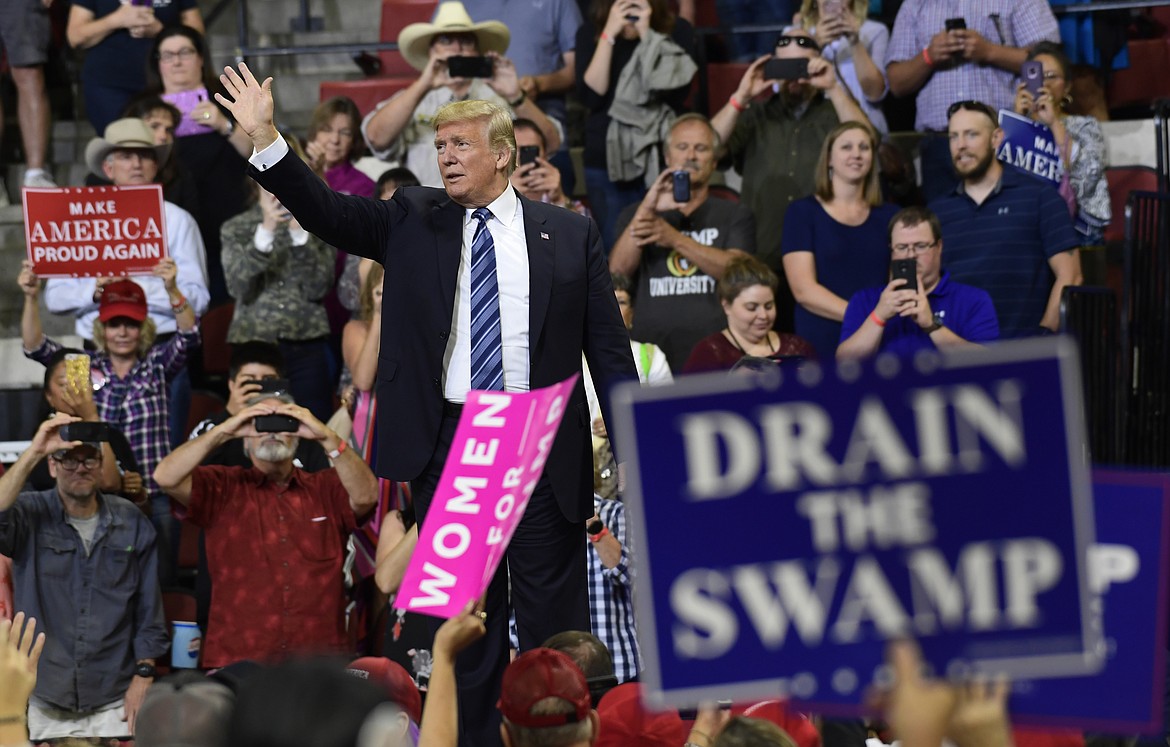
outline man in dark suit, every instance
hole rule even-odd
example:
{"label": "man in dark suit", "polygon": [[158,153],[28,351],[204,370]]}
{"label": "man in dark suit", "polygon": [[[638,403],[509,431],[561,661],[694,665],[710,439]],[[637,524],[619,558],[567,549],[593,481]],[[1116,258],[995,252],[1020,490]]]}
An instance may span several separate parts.
{"label": "man in dark suit", "polygon": [[[636,378],[628,337],[615,300],[596,224],[576,213],[522,198],[508,183],[517,159],[510,115],[486,101],[463,101],[448,105],[435,116],[435,148],[445,189],[402,188],[387,202],[335,194],[292,154],[272,123],[271,78],[260,84],[243,64],[221,76],[230,98],[219,98],[253,140],[252,175],[288,208],[305,229],[343,250],[382,262],[386,269],[377,391],[379,406],[377,472],[386,478],[411,481],[418,520],[424,519],[454,435],[460,410],[470,388],[521,391],[548,386],[580,372],[583,351],[607,411],[609,388],[619,380]],[[577,382],[543,475],[486,598],[488,635],[460,657],[460,707],[463,744],[499,744],[497,701],[501,674],[507,662],[508,574],[522,649],[534,648],[550,635],[568,629],[588,629],[584,522],[593,514],[589,416],[582,384]],[[497,268],[484,273],[484,262]]]}

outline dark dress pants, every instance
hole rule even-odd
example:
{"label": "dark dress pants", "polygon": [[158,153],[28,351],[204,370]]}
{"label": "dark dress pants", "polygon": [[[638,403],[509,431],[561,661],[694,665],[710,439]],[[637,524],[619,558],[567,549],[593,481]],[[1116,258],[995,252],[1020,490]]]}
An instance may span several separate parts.
{"label": "dark dress pants", "polygon": [[[500,715],[497,709],[502,675],[509,661],[508,606],[510,573],[512,603],[515,608],[521,651],[537,647],[552,635],[567,630],[590,631],[587,584],[586,539],[583,523],[569,522],[560,510],[547,479],[542,477],[527,507],[522,520],[509,545],[506,556],[489,585],[485,606],[487,632],[485,637],[459,655],[456,665],[459,705],[460,746],[469,747],[498,747],[501,743],[499,733]],[[459,418],[453,413],[443,415],[436,451],[422,476],[412,483],[412,494],[421,529],[453,439]],[[432,617],[435,631],[444,622]]]}

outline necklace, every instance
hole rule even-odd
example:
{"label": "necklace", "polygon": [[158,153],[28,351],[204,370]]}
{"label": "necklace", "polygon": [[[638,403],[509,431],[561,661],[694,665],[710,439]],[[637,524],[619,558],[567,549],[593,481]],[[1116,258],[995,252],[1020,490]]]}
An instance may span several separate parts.
{"label": "necklace", "polygon": [[[727,332],[736,348],[746,356],[749,354],[742,345],[737,338],[729,325],[727,328]],[[771,331],[767,331],[765,337],[770,351],[773,355],[776,351],[771,339]]]}

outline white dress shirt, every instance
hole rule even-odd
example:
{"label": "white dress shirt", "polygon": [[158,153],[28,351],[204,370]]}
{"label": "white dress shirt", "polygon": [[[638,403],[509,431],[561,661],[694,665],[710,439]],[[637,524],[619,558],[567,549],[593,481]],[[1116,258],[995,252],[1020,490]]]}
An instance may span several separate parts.
{"label": "white dress shirt", "polygon": [[[529,332],[530,273],[522,206],[513,187],[509,184],[497,199],[486,207],[492,214],[487,223],[495,248],[503,349],[504,386],[506,391],[528,391],[530,387]],[[464,403],[471,388],[470,353],[471,249],[478,220],[473,217],[474,209],[465,209],[462,244],[451,330],[444,356],[444,396],[449,402]],[[263,172],[279,161],[289,150],[282,136],[269,146],[251,156],[250,163]]]}

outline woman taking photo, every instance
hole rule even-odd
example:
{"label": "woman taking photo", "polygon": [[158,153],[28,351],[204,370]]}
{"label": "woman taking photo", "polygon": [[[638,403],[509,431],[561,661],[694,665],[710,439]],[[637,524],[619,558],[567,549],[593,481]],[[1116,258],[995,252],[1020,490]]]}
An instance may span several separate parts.
{"label": "woman taking photo", "polygon": [[251,139],[242,130],[236,127],[229,114],[215,103],[213,94],[223,89],[218,81],[206,72],[207,53],[204,38],[197,30],[184,26],[170,26],[158,33],[151,51],[146,94],[156,95],[175,106],[183,116],[175,131],[174,158],[194,176],[200,211],[195,215],[205,246],[208,263],[208,286],[213,306],[228,300],[221,257],[220,229],[224,222],[241,212],[248,205],[249,193],[246,184],[246,160],[252,153]]}
{"label": "woman taking photo", "polygon": [[1074,225],[1082,241],[1082,248],[1100,246],[1103,242],[1103,233],[1111,218],[1111,204],[1105,172],[1108,165],[1107,145],[1099,122],[1092,116],[1069,115],[1066,110],[1072,100],[1070,93],[1070,62],[1059,46],[1050,42],[1040,42],[1029,51],[1028,60],[1039,62],[1043,70],[1043,84],[1038,97],[1033,97],[1022,82],[1018,85],[1014,107],[1015,111],[1047,126],[1052,132],[1064,166],[1064,179],[1058,190],[1069,206]]}
{"label": "woman taking photo", "polygon": [[779,283],[776,274],[756,258],[744,255],[731,260],[717,286],[717,295],[728,320],[726,328],[703,339],[694,348],[683,369],[686,374],[712,371],[729,370],[742,358],[747,357],[772,359],[778,362],[815,357],[813,349],[806,341],[795,335],[775,332],[772,328],[776,317],[775,294]]}
{"label": "woman taking photo", "polygon": [[[594,0],[589,17],[578,31],[576,50],[577,90],[589,112],[585,125],[584,162],[586,183],[591,209],[599,225],[607,253],[615,239],[615,223],[623,208],[642,199],[647,187],[659,173],[659,152],[656,144],[663,140],[670,122],[682,108],[697,66],[692,60],[695,39],[693,26],[671,13],[665,0]],[[638,150],[629,147],[634,129],[627,123],[638,121],[647,141],[655,144]]]}
{"label": "woman taking photo", "polygon": [[888,85],[883,68],[889,39],[889,31],[882,23],[867,19],[868,4],[867,0],[804,0],[800,11],[801,23],[815,38],[822,50],[822,56],[836,67],[839,78],[844,83],[867,117],[880,134],[885,135],[889,129],[880,105],[888,92]]}
{"label": "woman taking photo", "polygon": [[895,205],[883,205],[875,160],[877,141],[870,127],[856,122],[849,122],[839,126],[828,135],[822,147],[815,174],[815,191],[813,195],[791,203],[785,218],[781,245],[783,268],[798,305],[795,311],[795,333],[812,344],[819,358],[829,361],[834,359],[847,302],[854,293],[866,287],[884,284],[888,280],[889,254],[886,235],[889,222],[898,209]]}

